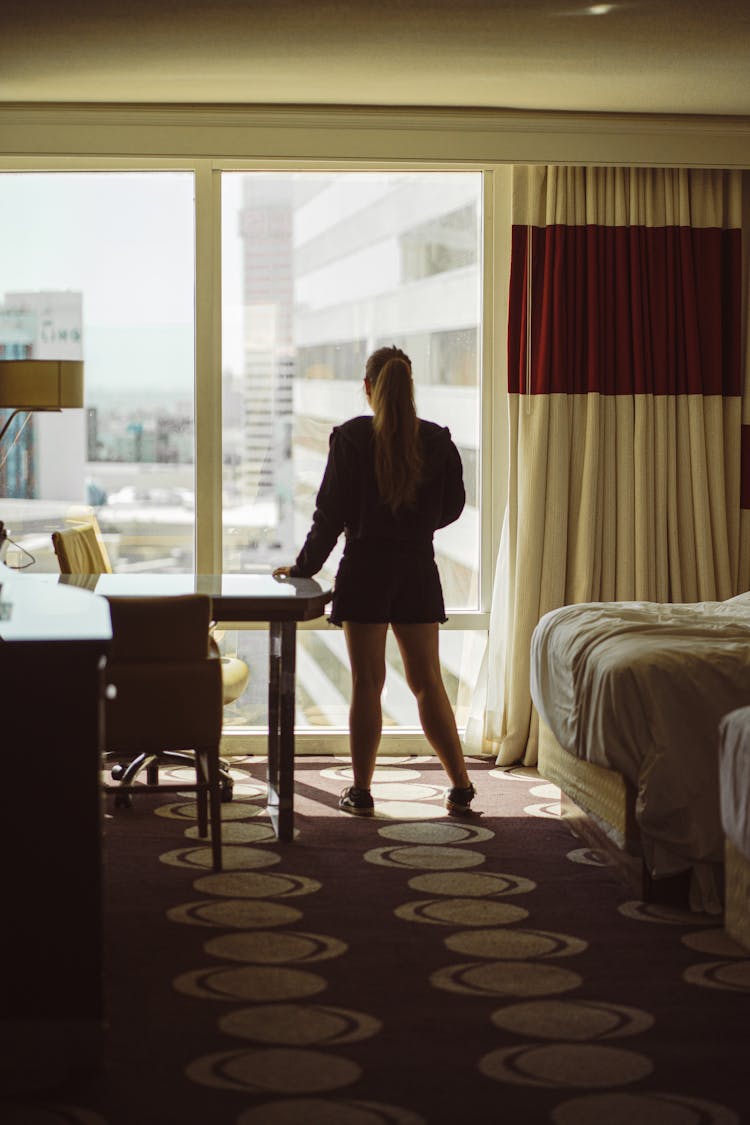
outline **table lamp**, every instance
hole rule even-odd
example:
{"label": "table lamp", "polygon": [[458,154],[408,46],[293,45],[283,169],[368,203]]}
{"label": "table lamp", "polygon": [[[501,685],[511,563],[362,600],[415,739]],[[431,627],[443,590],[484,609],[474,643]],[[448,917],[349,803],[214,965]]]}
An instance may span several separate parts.
{"label": "table lamp", "polygon": [[12,412],[0,431],[0,442],[16,414],[26,411],[60,411],[65,408],[83,408],[83,361],[76,360],[28,359],[0,359],[0,408],[10,408]]}

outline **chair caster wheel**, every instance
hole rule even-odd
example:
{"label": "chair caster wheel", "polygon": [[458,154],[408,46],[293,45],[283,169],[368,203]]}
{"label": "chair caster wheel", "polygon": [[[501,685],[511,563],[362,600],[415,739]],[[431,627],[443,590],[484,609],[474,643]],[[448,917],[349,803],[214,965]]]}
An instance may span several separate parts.
{"label": "chair caster wheel", "polygon": [[222,803],[227,803],[232,801],[233,795],[233,790],[234,786],[232,781],[222,782],[221,793],[221,799]]}
{"label": "chair caster wheel", "polygon": [[121,762],[112,766],[110,772],[112,779],[116,780],[120,780],[124,774],[125,767]]}
{"label": "chair caster wheel", "polygon": [[114,798],[114,808],[132,808],[132,799],[129,793],[117,793]]}

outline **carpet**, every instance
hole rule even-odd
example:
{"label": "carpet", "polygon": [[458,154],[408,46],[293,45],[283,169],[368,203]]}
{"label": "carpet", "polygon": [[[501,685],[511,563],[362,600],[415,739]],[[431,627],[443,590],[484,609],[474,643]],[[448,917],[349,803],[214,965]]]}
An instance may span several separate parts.
{"label": "carpet", "polygon": [[448,817],[440,804],[445,778],[432,757],[383,758],[373,784],[377,815],[367,820],[337,810],[338,793],[351,777],[344,759],[298,758],[296,773],[296,840],[279,845],[265,815],[263,760],[232,760],[236,799],[224,807],[224,873],[211,873],[209,851],[196,834],[191,796],[144,795],[105,821],[107,1065],[101,1072],[70,1075],[59,1085],[0,1103],[5,1125],[407,1125],[502,1122],[529,1125],[740,1125],[750,1119],[747,1073],[750,1041],[750,953],[728,940],[718,919],[636,902],[600,856],[580,844],[560,819],[559,792],[530,770],[469,761],[477,814],[461,819]]}

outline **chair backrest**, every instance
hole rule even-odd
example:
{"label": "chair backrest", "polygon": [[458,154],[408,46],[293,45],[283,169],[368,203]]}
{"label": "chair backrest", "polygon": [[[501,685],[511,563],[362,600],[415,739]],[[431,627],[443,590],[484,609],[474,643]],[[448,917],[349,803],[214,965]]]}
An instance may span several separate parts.
{"label": "chair backrest", "polygon": [[106,675],[115,692],[106,705],[106,746],[108,750],[132,752],[194,749],[199,746],[218,746],[221,735],[223,711],[221,661],[209,654],[210,599],[206,594],[148,598],[109,597],[113,634]]}
{"label": "chair backrest", "polygon": [[92,522],[52,532],[52,543],[62,574],[107,574],[113,571],[97,521],[93,517]]}
{"label": "chair backrest", "polygon": [[152,597],[109,597],[109,601],[113,635],[110,656],[111,662],[152,662],[165,661],[180,662],[206,660],[210,655],[209,639],[211,600],[206,594],[187,594],[176,596]]}

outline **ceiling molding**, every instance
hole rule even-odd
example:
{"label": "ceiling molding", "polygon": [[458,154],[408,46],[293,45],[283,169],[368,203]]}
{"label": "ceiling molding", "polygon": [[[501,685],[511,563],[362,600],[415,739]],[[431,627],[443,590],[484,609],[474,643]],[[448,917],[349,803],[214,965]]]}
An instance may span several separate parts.
{"label": "ceiling molding", "polygon": [[444,162],[481,166],[496,163],[528,162],[750,167],[750,117],[588,113],[456,108],[332,106],[120,104],[78,103],[60,104],[8,103],[0,105],[0,156],[10,159],[23,157],[193,159],[265,161]]}

